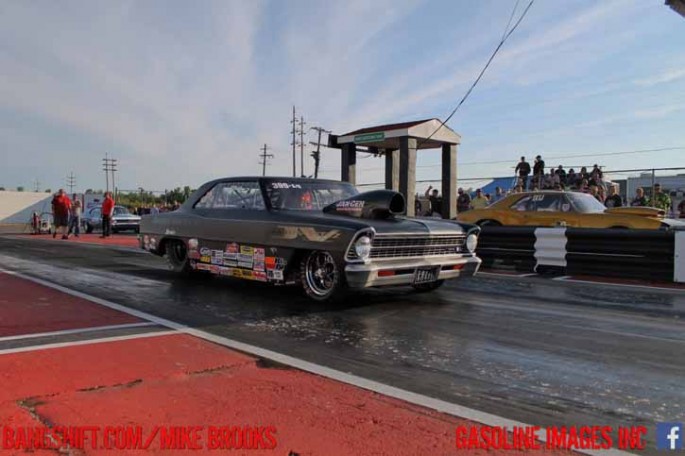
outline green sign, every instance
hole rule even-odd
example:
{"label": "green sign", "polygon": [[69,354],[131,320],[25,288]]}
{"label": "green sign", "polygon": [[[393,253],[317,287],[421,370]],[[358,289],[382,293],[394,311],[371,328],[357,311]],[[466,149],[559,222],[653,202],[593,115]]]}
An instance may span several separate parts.
{"label": "green sign", "polygon": [[371,142],[376,141],[382,140],[384,139],[384,135],[383,131],[378,133],[370,133],[366,134],[358,135],[354,137],[354,142],[357,143]]}

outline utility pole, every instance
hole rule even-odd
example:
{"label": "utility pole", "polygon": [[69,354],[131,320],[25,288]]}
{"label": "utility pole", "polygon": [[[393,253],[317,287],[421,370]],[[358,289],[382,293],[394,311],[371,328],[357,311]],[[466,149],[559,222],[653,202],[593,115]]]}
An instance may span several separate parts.
{"label": "utility pole", "polygon": [[76,183],[76,179],[72,171],[67,177],[66,179],[66,183],[69,188],[69,194],[73,194],[73,188],[75,187]]}
{"label": "utility pole", "polygon": [[292,155],[293,153],[292,160],[293,169],[292,171],[293,177],[296,177],[296,142],[297,144],[296,127],[297,120],[295,107],[293,104],[292,119],[291,121],[292,125]]}
{"label": "utility pole", "polygon": [[311,155],[314,159],[315,166],[314,177],[318,179],[318,174],[320,162],[320,153],[321,141],[322,133],[330,134],[332,132],[321,127],[312,127],[309,129],[317,131],[318,135],[317,142],[310,142],[311,145],[316,145],[317,147],[316,151],[312,152]]}
{"label": "utility pole", "polygon": [[268,158],[272,158],[275,156],[272,154],[267,154],[268,147],[265,143],[262,148],[259,150],[262,150],[262,154],[260,154],[261,159],[263,159],[258,163],[262,165],[263,176],[267,175],[266,174],[266,170],[267,160]]}
{"label": "utility pole", "polygon": [[301,115],[299,125],[300,143],[299,141],[300,149],[300,165],[301,177],[305,177],[304,166],[304,137],[305,131],[304,133],[305,122],[303,117]]}
{"label": "utility pole", "polygon": [[36,192],[40,192],[40,182],[37,178],[34,182],[34,191]]}
{"label": "utility pole", "polygon": [[112,189],[115,197],[116,197],[115,174],[117,164],[117,160],[108,158],[108,155],[106,154],[103,160],[103,171],[105,171],[106,179],[106,191],[109,191],[109,174],[111,171],[112,185]]}

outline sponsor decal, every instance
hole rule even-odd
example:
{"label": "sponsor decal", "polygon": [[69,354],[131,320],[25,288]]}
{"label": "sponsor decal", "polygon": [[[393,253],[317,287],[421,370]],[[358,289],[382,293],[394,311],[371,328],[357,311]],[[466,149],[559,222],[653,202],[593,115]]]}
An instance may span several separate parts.
{"label": "sponsor decal", "polygon": [[341,231],[336,229],[319,231],[312,227],[279,226],[277,226],[274,232],[274,237],[279,239],[292,240],[300,238],[301,239],[313,242],[325,242],[332,241],[340,237]]}
{"label": "sponsor decal", "polygon": [[263,281],[267,281],[267,277],[265,272],[261,272],[257,271],[255,272],[253,272],[253,278],[254,280]]}
{"label": "sponsor decal", "polygon": [[202,255],[200,258],[200,262],[205,263],[211,263],[211,261],[212,257],[208,255]]}
{"label": "sponsor decal", "polygon": [[206,247],[202,247],[200,250],[200,254],[203,256],[207,256],[211,255],[211,251],[210,249]]}
{"label": "sponsor decal", "polygon": [[165,235],[176,235],[176,231],[172,229],[167,228],[165,231]]}
{"label": "sponsor decal", "polygon": [[211,272],[215,274],[219,274],[220,272],[220,266],[213,264],[211,265],[210,266],[210,272]]}
{"label": "sponsor decal", "polygon": [[336,203],[336,209],[343,212],[348,211],[353,212],[360,211],[364,208],[365,202],[361,200],[344,200]]}
{"label": "sponsor decal", "polygon": [[239,262],[246,263],[250,263],[250,266],[248,267],[252,267],[253,257],[252,255],[238,254],[237,259]]}
{"label": "sponsor decal", "polygon": [[210,271],[211,269],[211,265],[202,263],[198,263],[196,266],[196,269],[199,270],[206,271]]}
{"label": "sponsor decal", "polygon": [[265,257],[265,265],[267,270],[281,270],[285,269],[287,262],[284,258],[276,257]]}
{"label": "sponsor decal", "polygon": [[237,267],[238,263],[236,260],[232,260],[224,258],[223,264],[224,266],[233,267]]}
{"label": "sponsor decal", "polygon": [[236,260],[239,251],[239,247],[238,244],[234,243],[230,243],[226,245],[226,246],[224,254],[224,259]]}
{"label": "sponsor decal", "polygon": [[256,261],[255,260],[253,269],[256,271],[264,271],[265,269],[265,265],[263,261]]}
{"label": "sponsor decal", "polygon": [[283,272],[284,271],[274,270],[267,270],[266,274],[269,279],[282,281],[284,279]]}
{"label": "sponsor decal", "polygon": [[253,263],[251,262],[240,262],[239,260],[238,265],[238,267],[248,269],[252,269],[253,265]]}
{"label": "sponsor decal", "polygon": [[199,245],[198,239],[194,238],[192,238],[188,240],[188,246],[189,250],[197,250]]}
{"label": "sponsor decal", "polygon": [[300,184],[284,182],[274,182],[270,184],[273,189],[301,189],[302,187]]}
{"label": "sponsor decal", "polygon": [[199,252],[196,250],[190,250],[188,253],[188,257],[191,259],[197,260],[201,257]]}
{"label": "sponsor decal", "polygon": [[255,261],[264,261],[265,256],[265,252],[264,248],[255,248],[254,250],[254,254],[253,254]]}
{"label": "sponsor decal", "polygon": [[221,265],[223,264],[223,251],[219,250],[212,250],[212,257],[211,262],[212,264]]}
{"label": "sponsor decal", "polygon": [[244,246],[240,246],[240,254],[244,255],[248,255],[253,256],[254,252],[254,248],[250,246],[246,246],[242,245]]}

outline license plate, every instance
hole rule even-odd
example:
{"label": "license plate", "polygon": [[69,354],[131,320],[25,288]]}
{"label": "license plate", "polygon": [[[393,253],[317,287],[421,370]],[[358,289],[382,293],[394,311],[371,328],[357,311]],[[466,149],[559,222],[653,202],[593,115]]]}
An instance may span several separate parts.
{"label": "license plate", "polygon": [[429,268],[418,268],[415,270],[413,283],[416,284],[429,283],[437,281],[440,268],[438,267],[431,267]]}

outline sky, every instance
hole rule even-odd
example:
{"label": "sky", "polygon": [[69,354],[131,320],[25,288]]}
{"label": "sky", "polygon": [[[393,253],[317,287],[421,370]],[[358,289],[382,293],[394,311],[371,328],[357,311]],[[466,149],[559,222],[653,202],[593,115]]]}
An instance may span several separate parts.
{"label": "sky", "polygon": [[[59,189],[71,171],[76,177],[76,190],[105,188],[102,160],[106,154],[118,160],[117,187],[123,190],[142,189],[158,191],[186,185],[194,187],[216,177],[260,174],[259,155],[262,144],[270,146],[269,175],[291,175],[290,120],[294,104],[309,126],[321,126],[338,134],[368,126],[449,115],[499,42],[516,4],[515,19],[529,0],[370,0],[178,1],[91,1],[5,0],[0,3],[0,185]],[[685,19],[657,0],[538,0],[500,51],[482,80],[448,125],[462,136],[457,159],[459,179],[513,174],[513,166],[521,155],[547,157],[547,165],[577,166],[598,163],[609,170],[685,166]],[[358,160],[358,183],[383,181],[383,160],[365,155]],[[417,180],[439,178],[439,151],[419,151]],[[339,178],[339,151],[323,149],[321,177]],[[670,149],[652,153],[602,154],[646,149]],[[313,174],[313,161],[307,157],[305,174]],[[592,155],[585,158],[563,158],[579,154]],[[311,131],[305,141],[316,140]]]}

